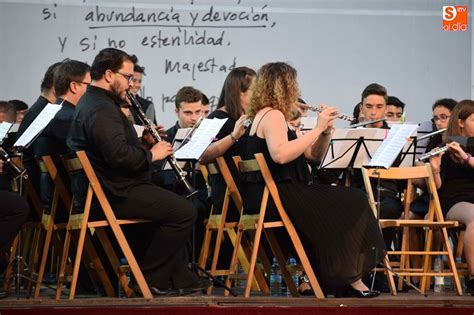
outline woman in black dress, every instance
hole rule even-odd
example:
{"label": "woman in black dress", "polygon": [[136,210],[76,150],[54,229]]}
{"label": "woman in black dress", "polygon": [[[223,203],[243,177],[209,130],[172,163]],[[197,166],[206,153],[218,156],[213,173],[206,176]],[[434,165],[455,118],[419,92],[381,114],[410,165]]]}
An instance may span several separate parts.
{"label": "woman in black dress", "polygon": [[[217,106],[217,109],[208,116],[209,119],[215,118],[222,119],[228,118],[226,122],[217,135],[215,141],[209,146],[200,159],[200,164],[207,164],[214,161],[218,156],[223,156],[230,170],[237,185],[239,185],[238,172],[231,158],[236,155],[241,155],[241,148],[245,146],[245,134],[246,130],[244,124],[247,117],[245,113],[250,100],[250,87],[255,78],[256,74],[254,70],[247,67],[237,67],[230,72],[225,80]],[[218,211],[222,208],[226,187],[225,181],[220,174],[210,175],[211,193],[211,198],[215,209]],[[233,201],[229,205],[229,219],[236,219],[238,218]]]}
{"label": "woman in black dress", "polygon": [[[248,113],[249,117],[254,119],[247,142],[247,149],[244,154],[244,159],[253,159],[255,153],[263,153],[278,187],[279,193],[284,206],[304,243],[306,251],[321,284],[327,291],[336,290],[350,296],[367,297],[377,296],[379,292],[370,290],[360,279],[383,259],[385,253],[384,244],[381,233],[364,193],[357,189],[315,184],[311,182],[311,177],[304,158],[315,159],[325,150],[333,128],[332,123],[337,113],[335,109],[327,108],[320,113],[316,127],[299,137],[288,126],[288,121],[299,94],[296,78],[296,70],[284,63],[271,63],[265,65],[259,70],[254,85]],[[246,203],[246,211],[259,211],[263,180],[258,172],[243,175],[243,196]],[[276,210],[271,207],[267,210],[272,214]]]}
{"label": "woman in black dress", "polygon": [[466,229],[464,237],[464,253],[468,267],[470,279],[467,283],[467,291],[474,295],[474,159],[472,155],[474,152],[473,148],[467,148],[463,147],[457,142],[450,142],[449,137],[453,136],[474,137],[474,101],[470,100],[463,100],[452,110],[451,117],[445,135],[445,143],[448,142],[448,154],[442,153],[436,156],[431,156],[430,161],[442,208],[447,220],[456,220],[466,225]]}

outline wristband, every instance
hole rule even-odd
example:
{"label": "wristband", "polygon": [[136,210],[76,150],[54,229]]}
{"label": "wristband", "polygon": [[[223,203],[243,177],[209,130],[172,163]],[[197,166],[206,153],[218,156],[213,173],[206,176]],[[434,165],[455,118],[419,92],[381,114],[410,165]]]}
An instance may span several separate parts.
{"label": "wristband", "polygon": [[231,140],[233,141],[233,143],[239,142],[238,141],[238,139],[234,137],[232,133],[230,133]]}
{"label": "wristband", "polygon": [[469,153],[467,153],[467,157],[464,159],[464,163],[467,164],[469,164],[470,160],[472,157],[473,156]]}

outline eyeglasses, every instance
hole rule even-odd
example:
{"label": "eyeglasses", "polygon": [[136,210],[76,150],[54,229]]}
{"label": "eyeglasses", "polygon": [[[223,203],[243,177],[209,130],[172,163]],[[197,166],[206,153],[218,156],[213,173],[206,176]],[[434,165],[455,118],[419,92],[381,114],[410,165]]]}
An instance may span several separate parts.
{"label": "eyeglasses", "polygon": [[438,121],[444,122],[450,118],[450,116],[449,115],[445,115],[443,114],[438,117],[439,116],[435,116],[430,120],[434,123]]}
{"label": "eyeglasses", "polygon": [[91,83],[91,82],[77,81],[75,81],[75,82],[87,85],[90,85]]}
{"label": "eyeglasses", "polygon": [[123,76],[128,82],[128,83],[132,83],[134,79],[133,73],[132,75],[128,74],[126,74],[122,73],[118,71],[113,73],[117,73]]}

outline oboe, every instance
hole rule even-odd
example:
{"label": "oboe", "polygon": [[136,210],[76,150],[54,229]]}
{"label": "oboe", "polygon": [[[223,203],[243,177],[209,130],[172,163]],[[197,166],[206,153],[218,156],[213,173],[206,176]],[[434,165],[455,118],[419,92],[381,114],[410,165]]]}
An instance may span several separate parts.
{"label": "oboe", "polygon": [[447,145],[442,147],[436,148],[420,156],[417,160],[418,161],[423,161],[428,159],[432,156],[434,156],[440,153],[447,151],[449,147]]}
{"label": "oboe", "polygon": [[[157,131],[154,127],[152,122],[147,118],[140,105],[133,95],[128,91],[126,91],[126,95],[130,101],[131,105],[136,111],[140,120],[141,120],[144,126],[152,136],[156,143],[163,141]],[[182,170],[173,154],[172,154],[165,158],[172,168],[176,175],[178,179],[184,186],[188,194],[186,198],[190,197],[197,193],[197,192],[191,185],[186,178],[186,173]]]}
{"label": "oboe", "polygon": [[[324,109],[320,106],[315,106],[304,104],[297,104],[301,107],[315,112],[322,112]],[[351,122],[355,119],[353,117],[342,113],[337,113],[336,116],[336,118]]]}
{"label": "oboe", "polygon": [[11,159],[10,154],[1,147],[0,148],[0,159],[5,162],[12,172],[14,177],[16,178],[18,177],[22,177],[26,179],[28,176],[26,173],[26,169],[14,163]]}

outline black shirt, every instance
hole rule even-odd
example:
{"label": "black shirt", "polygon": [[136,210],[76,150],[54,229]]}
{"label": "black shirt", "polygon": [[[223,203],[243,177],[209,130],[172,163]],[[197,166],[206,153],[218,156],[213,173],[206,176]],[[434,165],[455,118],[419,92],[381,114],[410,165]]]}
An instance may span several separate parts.
{"label": "black shirt", "polygon": [[62,108],[57,112],[55,116],[41,133],[32,145],[33,150],[35,157],[41,157],[45,155],[59,155],[67,153],[68,149],[66,144],[66,140],[75,109],[74,105],[62,99],[58,98],[55,104],[62,104]]}
{"label": "black shirt", "polygon": [[150,182],[150,168],[152,155],[150,151],[140,146],[137,134],[132,126],[120,109],[121,99],[111,92],[95,86],[89,86],[77,105],[67,139],[67,145],[73,152],[85,150],[108,197],[117,200],[127,197],[130,188],[140,184]]}

